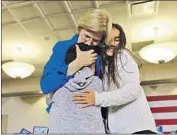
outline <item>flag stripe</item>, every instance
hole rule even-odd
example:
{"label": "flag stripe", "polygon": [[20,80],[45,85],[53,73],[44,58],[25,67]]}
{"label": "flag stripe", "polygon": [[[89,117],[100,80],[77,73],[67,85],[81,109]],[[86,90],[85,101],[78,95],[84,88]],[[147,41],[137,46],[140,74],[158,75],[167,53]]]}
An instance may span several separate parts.
{"label": "flag stripe", "polygon": [[165,134],[170,134],[172,132],[162,132]]}
{"label": "flag stripe", "polygon": [[162,126],[164,135],[165,134],[168,134],[172,132],[177,130],[177,95],[160,95],[156,96],[147,96],[147,99],[152,112],[154,118],[157,126]]}
{"label": "flag stripe", "polygon": [[165,96],[147,96],[147,100],[150,101],[157,101],[170,100],[177,100],[177,95],[169,95]]}
{"label": "flag stripe", "polygon": [[173,106],[177,106],[177,100],[168,100],[166,101],[155,101],[149,102],[149,106],[152,107],[164,107]]}
{"label": "flag stripe", "polygon": [[152,113],[160,113],[173,112],[177,112],[177,106],[173,107],[152,107],[151,109]]}
{"label": "flag stripe", "polygon": [[177,119],[162,119],[158,120],[155,120],[157,126],[158,125],[177,125]]}
{"label": "flag stripe", "polygon": [[155,119],[172,119],[177,118],[177,112],[168,112],[166,113],[153,113],[154,120]]}

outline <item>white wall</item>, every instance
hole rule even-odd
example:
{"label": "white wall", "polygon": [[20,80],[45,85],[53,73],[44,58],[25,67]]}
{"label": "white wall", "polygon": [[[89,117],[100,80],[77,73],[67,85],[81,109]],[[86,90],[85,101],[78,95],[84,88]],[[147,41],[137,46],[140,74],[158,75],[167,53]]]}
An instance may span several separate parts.
{"label": "white wall", "polygon": [[[38,98],[38,100],[34,100],[34,98],[30,99],[32,100],[28,99],[28,102],[24,102],[20,97],[9,97],[7,98],[2,98],[2,114],[8,114],[8,122],[7,133],[16,133],[20,132],[22,128],[26,128],[28,130],[32,132],[33,126],[47,126],[48,120],[48,114],[45,110],[45,106],[46,108],[44,97],[40,98]],[[33,102],[35,103],[27,103],[29,102]],[[37,101],[35,102],[33,101]]]}

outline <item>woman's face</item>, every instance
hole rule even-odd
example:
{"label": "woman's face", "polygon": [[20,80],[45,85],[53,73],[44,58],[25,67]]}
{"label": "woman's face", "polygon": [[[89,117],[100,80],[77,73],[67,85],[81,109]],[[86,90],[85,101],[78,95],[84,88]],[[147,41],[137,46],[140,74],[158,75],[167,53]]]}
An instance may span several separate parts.
{"label": "woman's face", "polygon": [[118,29],[114,28],[112,28],[109,42],[109,49],[106,50],[107,55],[109,56],[113,56],[116,48],[118,47],[120,40],[120,31]]}
{"label": "woman's face", "polygon": [[84,44],[96,46],[99,45],[103,37],[103,32],[94,32],[88,31],[84,29],[81,29],[79,32],[78,44],[79,43],[84,43]]}

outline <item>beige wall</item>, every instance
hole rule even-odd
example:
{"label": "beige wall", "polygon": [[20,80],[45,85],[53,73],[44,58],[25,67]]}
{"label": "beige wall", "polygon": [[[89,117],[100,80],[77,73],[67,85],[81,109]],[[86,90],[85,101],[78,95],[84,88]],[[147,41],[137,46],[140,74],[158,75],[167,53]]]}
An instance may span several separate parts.
{"label": "beige wall", "polygon": [[43,97],[41,98],[33,98],[29,99],[29,98],[22,99],[19,97],[10,97],[8,98],[2,98],[2,114],[7,114],[8,116],[8,120],[7,133],[16,133],[20,132],[22,128],[26,128],[28,130],[32,132],[33,126],[47,126],[48,114],[45,110],[46,104],[45,106],[45,101]]}
{"label": "beige wall", "polygon": [[5,91],[5,93],[12,92],[17,92],[32,91],[36,91],[40,90],[40,78],[38,77],[34,78],[32,78],[21,80],[17,80],[13,79],[11,80],[2,81],[2,90],[3,94]]}
{"label": "beige wall", "polygon": [[162,79],[173,78],[177,78],[177,63],[168,63],[170,64],[167,63],[167,64],[158,65],[160,64],[147,65],[143,65],[141,69],[140,70],[141,80],[145,81],[146,80],[153,80]]}
{"label": "beige wall", "polygon": [[4,134],[7,133],[8,119],[8,115],[6,114],[2,115],[1,116],[1,121],[2,119],[1,125],[2,123],[1,129],[2,127],[1,132],[2,133]]}
{"label": "beige wall", "polygon": [[[140,71],[140,75],[141,81],[150,80],[160,79],[171,78],[177,78],[177,63],[173,64],[169,64],[157,65],[156,64],[152,65],[143,65],[143,66]],[[36,91],[40,90],[40,77],[35,77],[37,78],[32,78],[21,80],[14,80],[3,81],[2,84],[2,92],[14,92],[31,91]]]}
{"label": "beige wall", "polygon": [[159,85],[157,87],[145,86],[143,87],[146,95],[148,96],[159,95],[177,95],[177,83],[173,84],[169,84]]}

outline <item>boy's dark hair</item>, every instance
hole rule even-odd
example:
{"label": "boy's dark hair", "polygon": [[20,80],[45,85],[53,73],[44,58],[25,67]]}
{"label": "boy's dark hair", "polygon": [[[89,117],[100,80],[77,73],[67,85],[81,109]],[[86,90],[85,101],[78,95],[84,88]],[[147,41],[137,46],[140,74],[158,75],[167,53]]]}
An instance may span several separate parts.
{"label": "boy's dark hair", "polygon": [[[72,62],[72,61],[76,59],[76,46],[75,45],[71,47],[70,47],[67,52],[67,54],[65,58],[65,63],[68,64]],[[98,46],[89,45],[82,43],[77,43],[81,51],[88,51],[92,49],[92,51],[93,49],[95,53],[99,54],[100,50],[100,47]]]}

